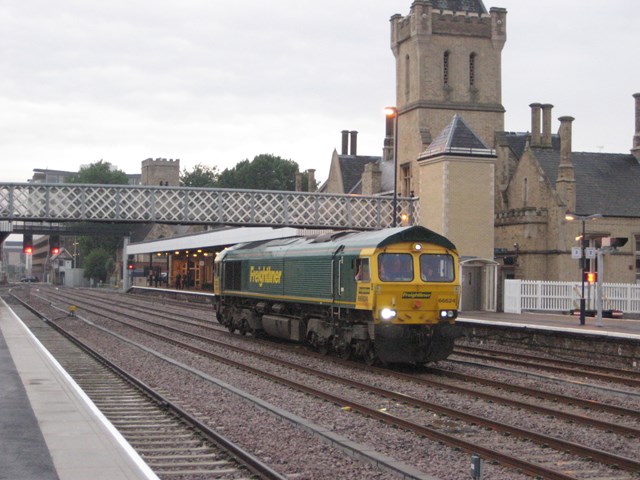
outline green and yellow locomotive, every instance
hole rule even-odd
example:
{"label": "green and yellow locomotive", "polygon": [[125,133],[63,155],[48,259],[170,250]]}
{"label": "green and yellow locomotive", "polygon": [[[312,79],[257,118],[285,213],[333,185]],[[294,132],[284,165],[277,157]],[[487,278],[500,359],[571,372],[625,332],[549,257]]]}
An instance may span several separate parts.
{"label": "green and yellow locomotive", "polygon": [[214,281],[217,320],[233,332],[263,334],[310,344],[320,352],[336,351],[344,359],[356,354],[369,362],[423,364],[444,359],[450,354],[459,331],[455,324],[460,290],[458,257],[455,246],[446,238],[423,227],[413,226],[366,232],[347,231],[313,237],[299,237],[244,243],[225,250],[218,255],[215,262]]}

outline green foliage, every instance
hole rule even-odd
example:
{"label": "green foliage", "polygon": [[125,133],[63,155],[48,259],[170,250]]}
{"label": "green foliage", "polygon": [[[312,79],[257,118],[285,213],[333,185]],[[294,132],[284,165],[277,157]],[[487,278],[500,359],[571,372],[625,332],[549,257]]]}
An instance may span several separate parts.
{"label": "green foliage", "polygon": [[200,164],[198,164],[190,171],[183,169],[180,179],[182,185],[188,187],[216,187],[217,185],[219,173],[218,172],[217,167],[211,167]]}
{"label": "green foliage", "polygon": [[[256,156],[251,162],[247,159],[240,162],[234,167],[230,169],[226,169],[219,175],[218,182],[218,187],[225,188],[236,188],[266,190],[289,191],[295,191],[295,180],[296,174],[299,170],[298,164],[293,161],[269,154],[262,154]],[[304,175],[302,189],[306,191],[307,183]]]}
{"label": "green foliage", "polygon": [[84,277],[88,279],[92,278],[97,281],[105,282],[110,274],[113,272],[113,266],[114,264],[113,259],[107,252],[102,249],[96,249],[91,252],[85,257],[83,262],[84,272]]}
{"label": "green foliage", "polygon": [[117,169],[112,169],[112,165],[108,162],[102,160],[85,167],[81,168],[78,173],[70,177],[67,181],[68,183],[81,184],[103,184],[128,185],[128,178],[125,172]]}

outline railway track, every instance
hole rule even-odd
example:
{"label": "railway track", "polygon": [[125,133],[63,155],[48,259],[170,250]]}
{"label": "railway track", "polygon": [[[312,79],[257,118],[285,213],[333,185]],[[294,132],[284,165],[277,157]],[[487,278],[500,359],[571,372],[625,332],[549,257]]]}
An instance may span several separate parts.
{"label": "railway track", "polygon": [[640,387],[640,373],[636,371],[586,364],[564,360],[554,359],[520,353],[505,352],[476,347],[466,346],[462,347],[458,346],[454,351],[455,358],[468,358],[509,365],[532,368],[545,371],[576,376],[582,380],[588,378],[631,387]]}
{"label": "railway track", "polygon": [[[443,442],[470,452],[480,453],[486,457],[529,473],[533,475],[541,475],[545,478],[579,478],[563,473],[562,468],[554,469],[545,465],[566,465],[568,460],[563,459],[565,451],[572,452],[576,457],[570,460],[571,472],[581,471],[588,472],[597,469],[593,461],[585,461],[582,457],[587,457],[607,465],[612,465],[634,472],[640,469],[640,463],[614,454],[600,451],[529,431],[425,402],[389,391],[385,391],[364,384],[314,371],[270,357],[264,359],[300,371],[347,385],[355,389],[382,396],[447,417],[447,429],[465,431],[471,441],[399,417],[393,416],[358,402],[298,383],[278,375],[273,376],[265,372],[214,354],[202,349],[195,349],[191,343],[179,343],[181,348],[189,349],[199,354],[250,372],[263,377],[267,376],[274,381],[334,403],[346,406],[365,415]],[[509,455],[497,450],[485,449],[478,446],[483,442],[478,438],[474,438],[474,432],[469,432],[469,425],[481,425],[485,428],[520,438],[525,445],[518,447],[521,451],[528,451],[527,455]],[[172,328],[170,338],[166,336],[163,340],[178,344],[175,334],[188,336],[192,340],[204,340],[197,335]],[[159,339],[163,336],[136,326],[135,328]],[[538,459],[538,463],[521,460],[532,456]],[[638,430],[625,430],[626,435],[636,435]],[[549,447],[555,448],[558,454],[550,454]],[[540,464],[540,458],[545,458],[544,466]],[[532,441],[543,448],[531,445]],[[454,427],[452,419],[459,423]],[[508,448],[514,448],[510,440]],[[479,435],[486,435],[485,431]]]}
{"label": "railway track", "polygon": [[70,335],[40,312],[14,297],[14,302],[26,308],[36,317],[22,316],[31,330],[79,385],[92,401],[161,479],[203,477],[226,479],[242,479],[259,478],[285,480],[282,476],[253,456],[203,424],[175,404],[170,399],[131,376],[76,338]]}

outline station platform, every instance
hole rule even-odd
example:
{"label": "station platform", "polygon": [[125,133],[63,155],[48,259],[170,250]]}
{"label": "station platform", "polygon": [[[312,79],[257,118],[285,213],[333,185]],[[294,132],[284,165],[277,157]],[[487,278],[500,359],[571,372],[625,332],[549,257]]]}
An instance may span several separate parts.
{"label": "station platform", "polygon": [[72,379],[27,328],[5,302],[0,299],[0,415],[0,479],[15,480],[120,480],[159,479],[102,414]]}
{"label": "station platform", "polygon": [[469,312],[460,312],[457,322],[491,325],[491,324],[516,327],[552,331],[558,331],[582,334],[586,336],[606,336],[640,340],[640,319],[626,318],[602,318],[602,326],[597,326],[597,319],[593,317],[586,317],[584,325],[580,325],[579,316],[536,312],[524,312],[520,314],[514,314],[499,312],[471,311]]}

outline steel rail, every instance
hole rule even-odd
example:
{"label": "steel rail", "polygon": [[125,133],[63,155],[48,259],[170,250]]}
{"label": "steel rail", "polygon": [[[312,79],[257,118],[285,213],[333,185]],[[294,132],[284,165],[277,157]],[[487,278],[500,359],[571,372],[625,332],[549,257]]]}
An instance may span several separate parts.
{"label": "steel rail", "polygon": [[251,454],[215,431],[179,406],[134,376],[110,361],[94,349],[87,345],[78,338],[50,319],[44,314],[11,293],[11,295],[25,307],[68,340],[131,384],[178,417],[189,424],[210,441],[229,454],[242,465],[261,478],[267,480],[286,480],[287,477],[280,474]]}
{"label": "steel rail", "polygon": [[[475,453],[532,474],[552,479],[568,479],[572,477],[540,465],[530,463],[503,453],[484,448],[472,443],[379,411],[334,395],[240,363],[227,358],[148,330],[144,328],[124,323],[129,327],[154,337],[214,360],[237,367],[254,374],[269,379],[342,406],[347,406],[365,415],[373,417],[443,442],[471,453]],[[452,417],[500,431],[510,433],[551,446],[560,451],[569,451],[579,455],[596,459],[606,465],[614,465],[634,472],[640,469],[640,463],[630,459],[579,445],[485,419],[445,407],[429,405],[433,409]],[[188,332],[188,335],[206,341],[211,340]],[[105,317],[104,312],[94,311],[92,313]],[[401,399],[409,404],[409,397]],[[174,327],[167,327],[171,331],[176,331]],[[343,383],[350,381],[342,378]],[[118,323],[122,321],[110,318]],[[394,396],[392,392],[385,392]],[[358,386],[356,381],[353,386]]]}

